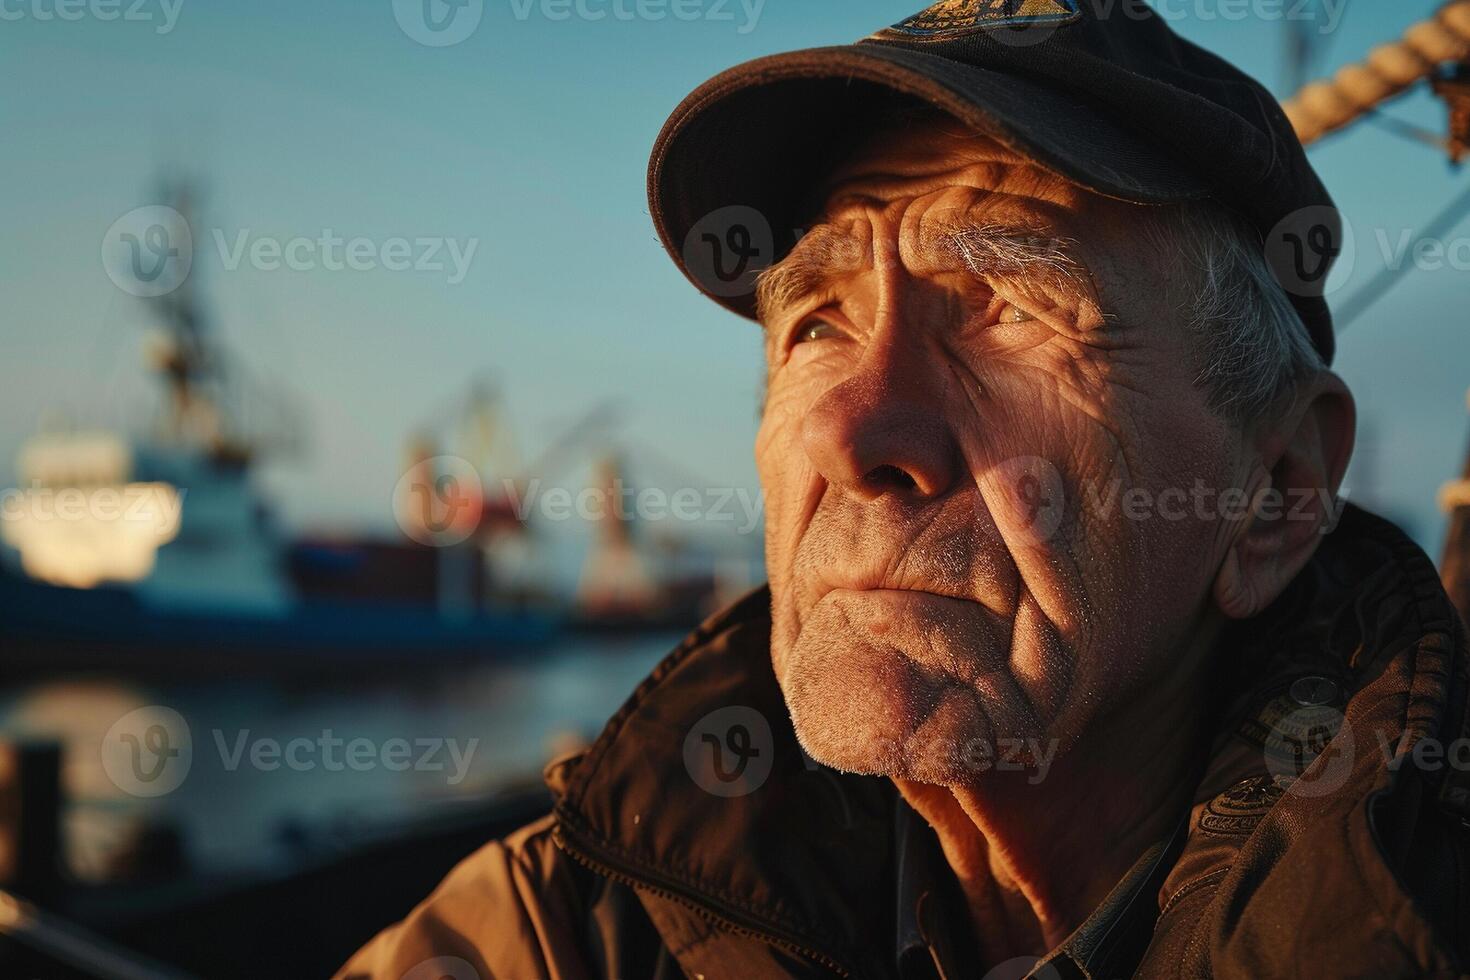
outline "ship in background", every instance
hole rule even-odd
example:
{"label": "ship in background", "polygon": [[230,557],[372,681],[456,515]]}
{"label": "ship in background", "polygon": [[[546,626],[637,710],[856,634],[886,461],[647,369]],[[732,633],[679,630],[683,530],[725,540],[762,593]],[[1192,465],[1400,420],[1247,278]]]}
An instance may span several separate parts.
{"label": "ship in background", "polygon": [[[584,604],[536,576],[536,536],[514,501],[525,472],[543,473],[605,439],[612,414],[600,407],[562,434],[529,470],[520,468],[493,386],[480,382],[410,440],[395,515],[402,537],[287,536],[252,475],[262,459],[301,451],[300,427],[284,394],[253,384],[217,342],[191,276],[175,289],[147,300],[161,330],[149,346],[149,361],[164,395],[159,417],[146,434],[58,429],[37,434],[23,446],[0,535],[0,629],[8,665],[38,669],[99,668],[228,671],[330,670],[344,664],[393,666],[456,658],[495,658],[544,647],[570,625],[592,630],[691,626],[724,593],[711,573],[650,577],[633,555],[629,526],[595,534]],[[163,197],[186,223],[192,210],[188,183],[166,182]],[[621,587],[603,572],[640,573],[636,586]]]}

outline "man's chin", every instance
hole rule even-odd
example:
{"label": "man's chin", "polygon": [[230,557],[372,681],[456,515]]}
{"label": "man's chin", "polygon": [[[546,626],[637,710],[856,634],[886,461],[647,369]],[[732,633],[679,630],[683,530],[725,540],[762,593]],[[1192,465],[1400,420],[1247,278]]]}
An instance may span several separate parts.
{"label": "man's chin", "polygon": [[947,786],[969,785],[983,774],[984,769],[970,762],[971,756],[979,759],[984,750],[966,744],[976,739],[930,739],[919,733],[904,739],[895,733],[875,731],[855,732],[836,732],[830,723],[823,721],[803,723],[793,709],[793,717],[799,741],[808,755],[818,763],[840,771]]}
{"label": "man's chin", "polygon": [[[812,607],[792,648],[780,658],[779,678],[796,733],[805,751],[819,763],[844,771],[950,785],[974,778],[977,747],[991,744],[994,734],[981,691],[958,680],[977,675],[981,663],[995,660],[993,616],[975,604],[923,593],[833,592]],[[936,636],[936,623],[942,623],[948,638]]]}

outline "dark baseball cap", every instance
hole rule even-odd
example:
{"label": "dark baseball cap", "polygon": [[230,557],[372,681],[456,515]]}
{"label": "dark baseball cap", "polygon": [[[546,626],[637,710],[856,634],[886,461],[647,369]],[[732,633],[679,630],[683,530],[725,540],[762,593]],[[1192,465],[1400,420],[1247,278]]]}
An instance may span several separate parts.
{"label": "dark baseball cap", "polygon": [[1341,220],[1279,104],[1262,85],[1224,60],[1177,36],[1143,0],[942,0],[929,8],[854,44],[768,56],[730,69],[700,86],[676,108],[657,139],[649,169],[650,212],[665,247],[694,284],[725,307],[755,319],[754,276],[789,252],[811,211],[812,195],[872,123],[875,107],[899,96],[932,105],[1090,191],[1141,205],[1212,199],[1238,213],[1260,236],[1261,246],[1325,361],[1331,362],[1335,339],[1323,294],[1331,261],[1341,249]]}

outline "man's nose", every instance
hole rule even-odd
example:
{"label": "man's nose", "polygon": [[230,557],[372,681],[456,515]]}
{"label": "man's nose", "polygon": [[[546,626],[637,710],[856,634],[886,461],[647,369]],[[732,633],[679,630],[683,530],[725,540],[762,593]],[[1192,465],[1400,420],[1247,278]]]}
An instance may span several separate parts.
{"label": "man's nose", "polygon": [[959,470],[959,447],[951,429],[942,416],[938,392],[925,399],[923,389],[899,384],[894,377],[869,375],[850,378],[824,393],[803,421],[802,437],[805,451],[823,477],[831,484],[868,501],[890,493],[914,502],[939,497],[953,486]]}

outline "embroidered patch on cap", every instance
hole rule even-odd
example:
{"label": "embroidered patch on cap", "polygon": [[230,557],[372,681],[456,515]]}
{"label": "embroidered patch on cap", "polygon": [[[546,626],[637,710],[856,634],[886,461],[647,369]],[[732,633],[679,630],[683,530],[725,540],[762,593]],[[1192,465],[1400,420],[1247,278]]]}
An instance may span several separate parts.
{"label": "embroidered patch on cap", "polygon": [[1001,28],[1022,28],[1045,25],[1054,27],[1077,20],[1080,16],[1078,0],[940,0],[927,9],[889,28],[880,35],[919,39],[940,40]]}

